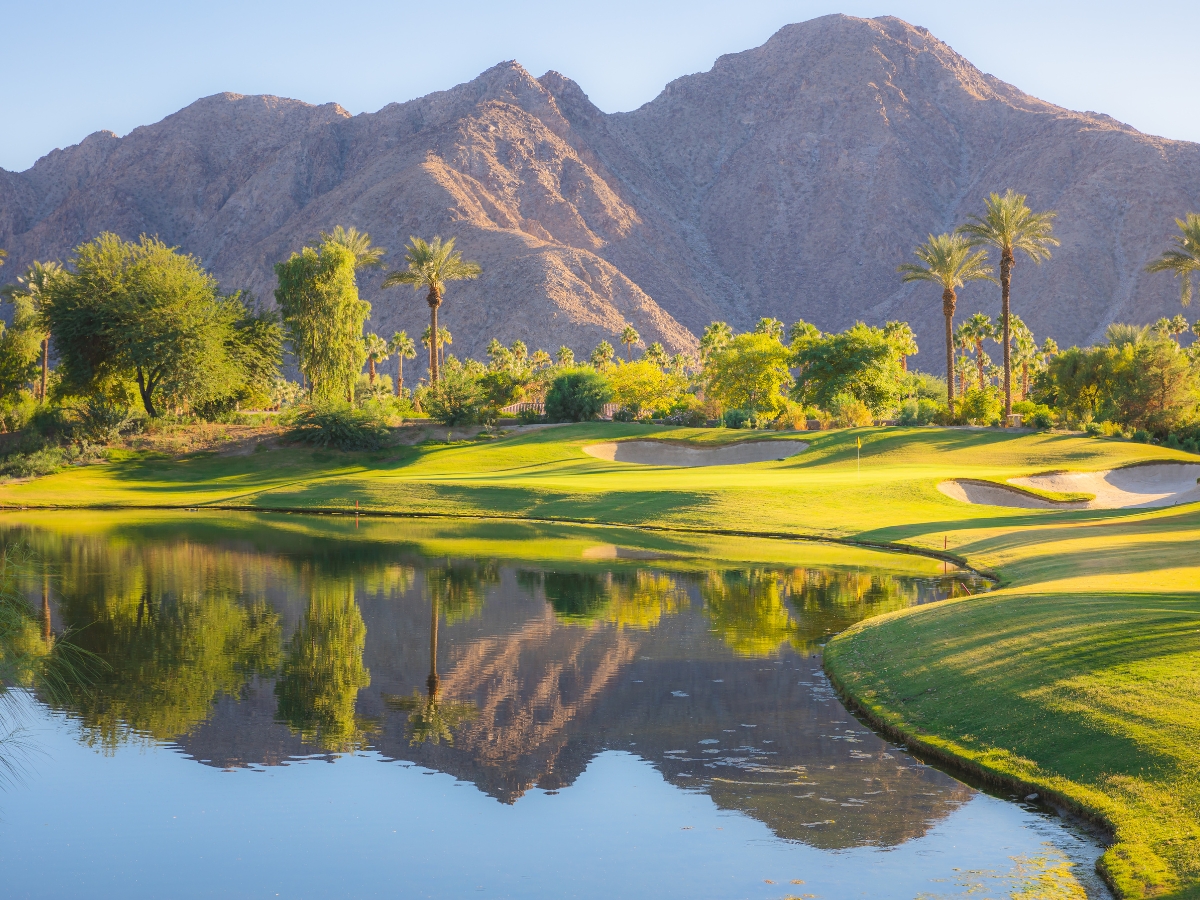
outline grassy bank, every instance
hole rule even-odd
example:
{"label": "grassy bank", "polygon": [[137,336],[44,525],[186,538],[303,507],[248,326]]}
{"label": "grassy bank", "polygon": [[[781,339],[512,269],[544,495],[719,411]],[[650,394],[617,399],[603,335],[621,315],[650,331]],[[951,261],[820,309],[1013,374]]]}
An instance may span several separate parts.
{"label": "grassy bank", "polygon": [[240,508],[376,512],[520,517],[700,530],[826,537],[949,552],[999,576],[1003,589],[985,597],[915,609],[858,625],[830,645],[827,664],[838,682],[878,721],[986,774],[1051,793],[1111,826],[1117,840],[1102,861],[1111,882],[1126,896],[1200,896],[1200,708],[1200,507],[1113,511],[1028,510],[975,506],[948,499],[935,488],[941,479],[960,478],[994,481],[1051,470],[1095,470],[1147,460],[1196,458],[1150,446],[1070,436],[949,429],[876,429],[796,435],[812,442],[808,450],[787,460],[717,468],[676,469],[605,462],[582,453],[589,442],[630,437],[719,442],[747,437],[739,432],[598,424],[543,429],[492,440],[401,447],[373,454],[322,453],[293,448],[223,455],[216,451],[180,457],[140,453],[30,481],[0,485],[0,504],[7,506],[214,506]]}

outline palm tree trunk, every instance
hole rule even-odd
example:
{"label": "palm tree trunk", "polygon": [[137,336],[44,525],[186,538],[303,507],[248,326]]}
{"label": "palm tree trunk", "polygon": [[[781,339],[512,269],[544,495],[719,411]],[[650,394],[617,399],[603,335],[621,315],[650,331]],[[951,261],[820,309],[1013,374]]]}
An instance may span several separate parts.
{"label": "palm tree trunk", "polygon": [[1002,294],[1002,305],[1001,316],[1003,323],[1003,362],[1005,405],[1005,427],[1012,412],[1011,367],[1010,342],[1010,297],[1011,271],[1014,260],[1011,251],[1005,251],[1001,257],[1000,271]]}
{"label": "palm tree trunk", "polygon": [[42,361],[41,372],[40,395],[40,400],[44,403],[46,400],[48,376],[48,356],[49,334],[43,339],[42,346]]}
{"label": "palm tree trunk", "polygon": [[439,363],[437,351],[438,322],[437,311],[441,299],[435,288],[431,287],[427,299],[431,313],[430,354],[430,386],[437,384],[439,377]]}
{"label": "palm tree trunk", "polygon": [[984,371],[982,339],[976,339],[976,344],[977,366],[979,378],[979,387],[982,391],[985,386],[985,371]]}
{"label": "palm tree trunk", "polygon": [[1027,398],[1029,390],[1029,363],[1027,359],[1023,363],[1022,386],[1022,401]]}
{"label": "palm tree trunk", "polygon": [[395,396],[400,397],[403,385],[403,361],[404,357],[402,352],[397,353],[398,363],[398,374],[395,386]]}
{"label": "palm tree trunk", "polygon": [[52,636],[51,619],[51,612],[49,600],[49,583],[48,574],[43,571],[42,596],[42,615],[43,637],[44,643],[49,644]]}
{"label": "palm tree trunk", "polygon": [[953,318],[956,305],[956,295],[952,289],[946,288],[943,293],[943,311],[945,319],[945,328],[948,398],[948,410],[951,420],[955,416],[954,361]]}
{"label": "palm tree trunk", "polygon": [[435,592],[431,599],[430,648],[430,669],[427,681],[428,697],[433,698],[438,692],[439,678],[437,670],[438,630],[439,620],[439,599]]}
{"label": "palm tree trunk", "polygon": [[373,386],[376,380],[376,369],[374,357],[369,357],[368,359],[369,373],[369,384]]}

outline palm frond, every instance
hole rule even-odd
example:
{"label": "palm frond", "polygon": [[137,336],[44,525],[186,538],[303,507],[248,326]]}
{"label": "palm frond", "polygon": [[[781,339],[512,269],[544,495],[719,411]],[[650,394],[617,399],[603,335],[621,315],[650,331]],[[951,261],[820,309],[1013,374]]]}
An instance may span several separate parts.
{"label": "palm frond", "polygon": [[929,281],[951,290],[961,287],[968,281],[983,280],[995,280],[992,276],[993,270],[987,263],[987,254],[982,251],[975,251],[963,236],[956,234],[944,234],[936,236],[930,234],[926,242],[915,249],[914,254],[922,264],[908,263],[897,266],[904,282]]}
{"label": "palm frond", "polygon": [[992,192],[985,202],[985,212],[983,216],[970,215],[968,222],[957,229],[957,233],[965,237],[972,247],[993,246],[1003,254],[1012,254],[1020,250],[1037,263],[1051,256],[1050,248],[1061,243],[1052,235],[1052,221],[1057,215],[1054,211],[1034,212],[1028,207],[1026,195],[1015,193],[1011,188],[1002,195]]}
{"label": "palm frond", "polygon": [[1165,252],[1146,266],[1146,272],[1169,272],[1181,279],[1181,304],[1186,307],[1190,304],[1192,296],[1192,275],[1200,271],[1200,214],[1190,213],[1183,219],[1175,219],[1181,233],[1171,238],[1175,246]]}

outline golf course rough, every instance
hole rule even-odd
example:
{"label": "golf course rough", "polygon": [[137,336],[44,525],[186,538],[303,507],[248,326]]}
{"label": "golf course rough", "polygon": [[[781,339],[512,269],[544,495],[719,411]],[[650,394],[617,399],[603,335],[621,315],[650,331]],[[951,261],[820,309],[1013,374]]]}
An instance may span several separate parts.
{"label": "golf course rough", "polygon": [[829,643],[825,663],[835,681],[870,717],[901,739],[1021,792],[1037,792],[1104,824],[1115,839],[1099,866],[1120,897],[1200,896],[1200,504],[1128,509],[1027,509],[960,502],[937,490],[942,481],[967,480],[1001,484],[1050,472],[1106,472],[1144,463],[1197,464],[1196,456],[1155,446],[1073,435],[976,429],[874,428],[799,434],[755,432],[754,440],[804,440],[808,449],[759,462],[705,467],[620,464],[588,456],[583,447],[627,440],[665,440],[702,448],[725,447],[746,437],[745,432],[612,423],[559,426],[490,440],[427,444],[370,453],[341,453],[290,448],[238,456],[204,453],[176,459],[131,453],[103,465],[74,467],[39,479],[0,484],[0,504],[10,507],[189,507],[346,512],[385,514],[526,518],[696,532],[818,538],[943,553],[999,578],[999,590],[983,596],[930,605],[860,623]]}

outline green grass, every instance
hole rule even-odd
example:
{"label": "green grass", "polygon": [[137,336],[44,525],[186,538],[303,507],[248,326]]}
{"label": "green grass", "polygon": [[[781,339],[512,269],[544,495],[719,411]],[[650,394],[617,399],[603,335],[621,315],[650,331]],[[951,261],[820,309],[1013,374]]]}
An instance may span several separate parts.
{"label": "green grass", "polygon": [[[862,623],[830,643],[826,664],[837,681],[880,725],[989,777],[1043,793],[1107,824],[1117,840],[1101,860],[1106,875],[1122,896],[1200,897],[1200,571],[1200,505],[1152,510],[1029,510],[974,506],[953,501],[935,488],[942,479],[964,478],[998,482],[1051,470],[1094,470],[1154,460],[1197,459],[1179,452],[1139,444],[1054,434],[1009,434],[991,430],[887,428],[791,435],[595,423],[544,429],[484,442],[445,443],[363,455],[288,449],[244,456],[132,457],[0,487],[0,504],[11,507],[161,506],[352,512],[357,501],[362,512],[542,519],[712,533],[817,537],[948,552],[1000,578],[1002,589],[988,596],[922,607]],[[706,443],[801,437],[811,448],[785,460],[727,467],[682,469],[603,462],[581,452],[590,441],[648,437]],[[726,536],[713,539],[713,554],[752,553]]]}

